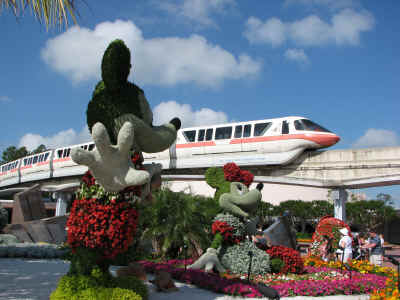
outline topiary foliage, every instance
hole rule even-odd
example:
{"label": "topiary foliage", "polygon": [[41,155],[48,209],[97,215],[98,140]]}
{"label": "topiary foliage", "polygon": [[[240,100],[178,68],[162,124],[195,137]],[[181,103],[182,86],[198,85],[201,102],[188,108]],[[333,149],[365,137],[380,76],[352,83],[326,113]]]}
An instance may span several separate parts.
{"label": "topiary foliage", "polygon": [[225,179],[223,170],[220,168],[214,167],[210,167],[212,168],[208,168],[205,174],[205,178],[208,185],[209,184],[212,188],[216,189],[214,196],[214,198],[217,202],[221,194],[228,193],[229,193],[230,189],[230,182],[226,180]]}
{"label": "topiary foliage", "polygon": [[148,116],[149,107],[143,107],[144,91],[134,84],[127,81],[131,66],[130,61],[130,52],[122,40],[114,40],[108,47],[103,55],[102,64],[102,80],[97,84],[87,108],[87,124],[91,133],[93,125],[97,122],[101,122],[107,129],[112,144],[117,144],[118,129],[114,128],[115,126],[114,120],[122,115],[130,113],[136,116],[151,125],[152,121],[152,115]]}
{"label": "topiary foliage", "polygon": [[262,250],[256,247],[252,241],[245,240],[239,244],[227,247],[226,248],[223,246],[219,254],[220,260],[223,266],[230,270],[230,272],[237,274],[247,274],[249,268],[250,258],[249,254],[250,250],[252,254],[252,265],[251,274],[262,275],[270,272],[270,260],[268,255]]}

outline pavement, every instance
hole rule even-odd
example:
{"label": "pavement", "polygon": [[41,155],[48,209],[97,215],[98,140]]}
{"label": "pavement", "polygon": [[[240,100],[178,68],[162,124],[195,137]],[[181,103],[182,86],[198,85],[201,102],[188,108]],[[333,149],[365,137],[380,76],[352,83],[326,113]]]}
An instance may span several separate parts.
{"label": "pavement", "polygon": [[[0,300],[48,300],[51,292],[55,290],[59,279],[66,274],[69,268],[69,262],[61,260],[53,260],[10,258],[0,258]],[[251,299],[266,300],[269,298],[244,298],[222,295],[206,290],[200,289],[195,286],[178,282],[175,283],[179,290],[175,292],[165,293],[155,291],[151,283],[145,282],[149,287],[149,300],[188,300],[232,300]],[[338,295],[337,296],[315,297],[309,297],[301,296],[280,298],[283,300],[304,300],[308,299],[325,300],[365,300],[369,299],[369,295],[354,295],[350,296]],[[117,267],[113,266],[110,272],[114,272]],[[152,279],[152,275],[148,274],[148,279]]]}

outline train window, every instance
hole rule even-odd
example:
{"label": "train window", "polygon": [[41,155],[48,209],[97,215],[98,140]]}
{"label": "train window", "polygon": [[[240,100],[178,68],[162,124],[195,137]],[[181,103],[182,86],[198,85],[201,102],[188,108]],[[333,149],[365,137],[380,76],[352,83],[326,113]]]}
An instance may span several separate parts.
{"label": "train window", "polygon": [[44,161],[47,161],[48,157],[49,157],[49,153],[47,152],[46,154],[45,152]]}
{"label": "train window", "polygon": [[294,126],[296,130],[305,130],[303,123],[302,124],[301,120],[295,120],[294,122]]}
{"label": "train window", "polygon": [[216,140],[223,139],[230,139],[232,135],[232,128],[231,126],[229,127],[224,127],[216,128],[216,132],[215,137]]}
{"label": "train window", "polygon": [[32,159],[34,158],[30,157],[28,161],[28,165],[31,165],[32,163]]}
{"label": "train window", "polygon": [[62,158],[63,150],[58,150],[57,152],[58,158]]}
{"label": "train window", "polygon": [[38,155],[37,155],[35,156],[34,156],[33,160],[33,164],[36,164],[38,160]]}
{"label": "train window", "polygon": [[44,156],[42,153],[39,158],[39,162],[42,162],[44,157]]}
{"label": "train window", "polygon": [[65,149],[64,152],[63,157],[69,157],[71,149],[69,148]]}
{"label": "train window", "polygon": [[213,132],[213,128],[210,128],[206,130],[206,141],[212,140]]}
{"label": "train window", "polygon": [[202,130],[199,130],[198,134],[197,141],[204,141],[205,135],[205,129],[200,129]]}
{"label": "train window", "polygon": [[251,124],[248,124],[244,126],[243,137],[250,137],[251,135]]}
{"label": "train window", "polygon": [[[296,120],[294,124],[296,129],[299,130],[315,131],[322,132],[330,132],[330,131],[319,125],[307,119],[302,119],[300,120]],[[296,123],[301,125],[303,129],[299,129],[296,127]],[[300,128],[301,128],[298,124],[297,126]]]}
{"label": "train window", "polygon": [[95,145],[96,144],[90,144],[89,147],[89,149],[87,150],[92,151],[94,149]]}
{"label": "train window", "polygon": [[270,122],[266,123],[261,123],[255,124],[254,131],[254,136],[263,136],[267,130],[271,127],[272,123]]}
{"label": "train window", "polygon": [[26,157],[24,160],[24,166],[26,166],[28,162],[28,159]]}
{"label": "train window", "polygon": [[238,125],[235,127],[234,138],[240,138],[242,137],[242,133],[243,127],[242,125]]}
{"label": "train window", "polygon": [[183,133],[185,137],[188,142],[193,142],[195,141],[196,131],[197,130],[191,130],[189,131],[184,131]]}
{"label": "train window", "polygon": [[282,134],[288,134],[289,132],[289,126],[287,121],[283,121],[282,124]]}

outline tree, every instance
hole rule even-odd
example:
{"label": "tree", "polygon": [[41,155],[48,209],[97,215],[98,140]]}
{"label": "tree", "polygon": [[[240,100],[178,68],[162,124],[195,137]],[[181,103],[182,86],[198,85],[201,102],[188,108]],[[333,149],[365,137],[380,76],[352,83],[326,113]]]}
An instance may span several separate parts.
{"label": "tree", "polygon": [[[154,204],[145,208],[141,215],[141,219],[143,220],[144,238],[151,238],[153,245],[156,251],[158,250],[163,257],[176,258],[184,254],[184,247],[187,247],[187,256],[200,256],[199,250],[206,248],[211,242],[206,228],[210,226],[204,222],[210,222],[210,216],[202,214],[205,203],[199,205],[198,203],[201,199],[195,196],[181,192],[176,192],[166,189],[162,189],[153,194]],[[218,210],[215,203],[211,199],[206,202],[214,207],[211,211]]]}
{"label": "tree", "polygon": [[2,164],[10,162],[29,155],[34,154],[40,153],[46,151],[47,149],[45,145],[42,144],[30,153],[24,146],[19,148],[17,148],[14,146],[10,146],[3,151],[2,155],[2,159],[0,162],[0,164]]}
{"label": "tree", "polygon": [[0,13],[4,8],[13,10],[14,14],[17,16],[21,15],[24,10],[29,6],[34,15],[40,22],[44,22],[46,25],[46,29],[50,26],[58,24],[61,25],[68,25],[68,19],[70,16],[75,24],[76,22],[76,15],[75,0],[19,0],[21,1],[13,0],[0,0]]}
{"label": "tree", "polygon": [[311,207],[312,211],[311,214],[313,219],[316,220],[324,216],[329,215],[333,215],[334,213],[334,206],[329,201],[323,200],[313,200],[311,203]]}
{"label": "tree", "polygon": [[348,223],[354,225],[356,224],[362,226],[364,230],[371,228],[375,229],[379,226],[384,224],[384,222],[392,219],[396,216],[396,212],[394,208],[390,205],[386,205],[384,201],[378,200],[371,200],[367,201],[358,201],[347,203],[346,208],[346,214],[348,219]]}
{"label": "tree", "polygon": [[379,193],[376,197],[376,200],[382,201],[385,205],[393,205],[393,203],[392,196],[388,194],[383,193]]}
{"label": "tree", "polygon": [[47,151],[47,149],[45,145],[42,144],[39,146],[34,150],[29,154],[36,154],[41,153]]}
{"label": "tree", "polygon": [[277,211],[281,214],[285,211],[289,211],[294,218],[294,219],[300,223],[301,228],[301,232],[304,233],[306,229],[306,221],[311,219],[312,217],[312,206],[311,202],[308,202],[300,200],[288,200],[280,203],[278,207],[277,206]]}
{"label": "tree", "polygon": [[2,164],[5,163],[13,161],[23,157],[29,155],[29,154],[28,150],[24,147],[17,148],[14,146],[10,146],[3,151],[2,156]]}

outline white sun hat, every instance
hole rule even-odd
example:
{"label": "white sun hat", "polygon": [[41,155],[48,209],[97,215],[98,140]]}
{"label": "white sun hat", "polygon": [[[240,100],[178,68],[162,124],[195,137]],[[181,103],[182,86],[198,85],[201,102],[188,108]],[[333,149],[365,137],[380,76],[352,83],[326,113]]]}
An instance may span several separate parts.
{"label": "white sun hat", "polygon": [[338,231],[343,235],[346,236],[350,233],[348,233],[348,229],[347,228],[343,228]]}

